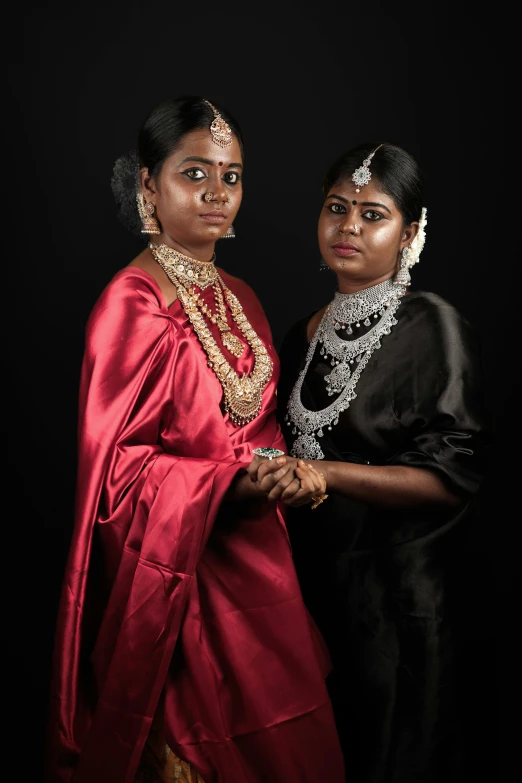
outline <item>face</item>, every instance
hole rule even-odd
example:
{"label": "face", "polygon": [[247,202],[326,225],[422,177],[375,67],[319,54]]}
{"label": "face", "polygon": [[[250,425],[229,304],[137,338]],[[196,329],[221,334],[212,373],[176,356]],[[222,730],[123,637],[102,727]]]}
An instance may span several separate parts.
{"label": "face", "polygon": [[209,129],[198,129],[187,134],[173,153],[166,159],[158,176],[154,178],[149,176],[146,168],[141,171],[141,181],[144,198],[155,205],[155,214],[162,228],[162,234],[154,238],[155,243],[164,243],[194,257],[207,254],[215,241],[224,235],[236,216],[242,199],[242,158],[238,141],[235,135],[229,147],[221,148],[214,144]]}
{"label": "face", "polygon": [[381,191],[378,179],[374,175],[369,183],[360,188],[360,192],[356,194],[356,186],[350,179],[338,182],[332,186],[326,198],[319,218],[318,235],[321,254],[328,266],[337,274],[340,292],[348,293],[374,285],[393,276],[398,268],[403,248],[411,243],[418,229],[418,222],[404,227],[402,215],[391,197]]}

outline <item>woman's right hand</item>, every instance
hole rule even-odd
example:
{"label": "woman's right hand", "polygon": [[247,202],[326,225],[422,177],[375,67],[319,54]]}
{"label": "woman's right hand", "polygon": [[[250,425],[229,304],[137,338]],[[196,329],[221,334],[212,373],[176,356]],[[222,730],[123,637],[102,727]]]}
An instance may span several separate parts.
{"label": "woman's right hand", "polygon": [[283,456],[275,460],[268,460],[256,457],[252,461],[247,471],[256,488],[272,501],[279,500],[290,506],[300,506],[311,502],[316,497],[324,494],[326,486],[325,476],[312,465],[302,460],[287,456]]}

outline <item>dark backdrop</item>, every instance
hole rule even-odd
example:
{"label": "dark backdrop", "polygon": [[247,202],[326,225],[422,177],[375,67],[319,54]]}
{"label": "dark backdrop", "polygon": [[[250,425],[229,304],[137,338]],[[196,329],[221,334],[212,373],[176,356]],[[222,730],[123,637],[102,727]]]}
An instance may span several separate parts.
{"label": "dark backdrop", "polygon": [[23,743],[41,749],[56,605],[72,523],[76,444],[76,407],[84,325],[94,301],[110,278],[143,247],[119,225],[109,183],[115,158],[134,147],[138,127],[152,105],[166,96],[193,93],[221,102],[240,120],[246,140],[245,198],[235,225],[237,239],[218,244],[218,263],[255,287],[272,325],[276,347],[292,322],[324,304],[334,291],[331,274],[320,272],[315,228],[321,203],[321,180],[329,163],[346,148],[369,139],[401,144],[418,159],[426,175],[427,240],[420,264],[414,270],[414,287],[434,290],[458,307],[476,326],[482,340],[488,402],[497,428],[494,462],[480,497],[480,519],[470,536],[461,578],[470,583],[467,625],[470,653],[465,686],[474,716],[467,727],[471,747],[470,780],[480,771],[496,780],[513,780],[518,766],[516,723],[508,707],[519,700],[515,636],[515,584],[519,565],[516,509],[518,505],[513,444],[519,423],[515,407],[519,375],[514,338],[519,298],[515,264],[504,247],[516,219],[503,188],[516,142],[504,139],[502,19],[491,6],[482,18],[470,5],[436,2],[313,3],[309,7],[245,3],[238,11],[228,3],[158,3],[25,3],[6,35],[10,51],[10,95],[4,125],[11,134],[4,150],[10,175],[4,181],[6,231],[13,239],[5,261],[12,277],[4,296],[5,340],[11,360],[5,417],[9,431],[6,531],[8,589],[5,602],[8,655],[20,672],[8,678],[13,687],[12,715]]}

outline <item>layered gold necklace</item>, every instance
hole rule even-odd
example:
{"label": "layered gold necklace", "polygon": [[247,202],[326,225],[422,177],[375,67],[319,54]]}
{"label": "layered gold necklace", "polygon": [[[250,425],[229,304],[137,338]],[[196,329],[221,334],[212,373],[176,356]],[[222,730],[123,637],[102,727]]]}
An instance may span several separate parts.
{"label": "layered gold necklace", "polygon": [[[158,246],[149,244],[153,256],[176,287],[178,297],[208,357],[208,362],[221,384],[224,392],[225,408],[234,424],[241,426],[253,420],[259,413],[262,403],[262,393],[272,376],[273,364],[264,345],[247,319],[239,301],[223,282],[214,265],[215,256],[208,262],[199,262],[163,244]],[[220,329],[222,343],[235,357],[241,357],[245,347],[240,339],[232,333],[228,324],[225,299],[233,318],[254,354],[254,368],[250,374],[239,376],[223,355],[205,321],[205,316]],[[212,284],[217,309],[214,314],[195,290],[194,285],[203,289]]]}

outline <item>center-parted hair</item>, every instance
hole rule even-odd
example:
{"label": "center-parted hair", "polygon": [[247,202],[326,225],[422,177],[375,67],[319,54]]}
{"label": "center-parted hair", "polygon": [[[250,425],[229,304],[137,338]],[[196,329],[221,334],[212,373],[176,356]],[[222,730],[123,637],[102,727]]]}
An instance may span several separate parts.
{"label": "center-parted hair", "polygon": [[[378,179],[381,189],[392,198],[403,217],[405,224],[420,220],[422,208],[424,204],[422,176],[418,164],[411,155],[400,147],[383,142],[371,160],[370,169],[373,178]],[[363,165],[363,161],[379,146],[380,142],[373,142],[360,145],[349,150],[337,158],[328,170],[323,182],[323,194],[325,198],[336,182],[349,180],[356,169]],[[358,198],[364,199],[364,185]]]}
{"label": "center-parted hair", "polygon": [[[139,131],[138,140],[138,154],[141,166],[145,166],[148,170],[150,175],[154,177],[160,173],[163,163],[175,150],[185,136],[192,131],[199,129],[209,129],[214,119],[214,113],[203,97],[199,96],[183,96],[176,98],[169,98],[156,105],[150,112]],[[212,100],[212,103],[236,136],[243,156],[244,150],[242,134],[238,123],[230,113]]]}
{"label": "center-parted hair", "polygon": [[[111,183],[112,191],[118,207],[118,217],[125,227],[138,237],[143,238],[136,200],[137,188],[139,184],[139,170],[143,167],[147,168],[151,176],[156,177],[160,174],[164,162],[177,148],[185,136],[195,130],[205,129],[209,131],[215,115],[212,109],[205,101],[205,97],[189,95],[165,99],[153,107],[142,124],[138,134],[137,149],[121,157],[115,162]],[[243,135],[237,120],[225,109],[213,100],[210,100],[216,110],[227,123],[237,138],[244,159]]]}

